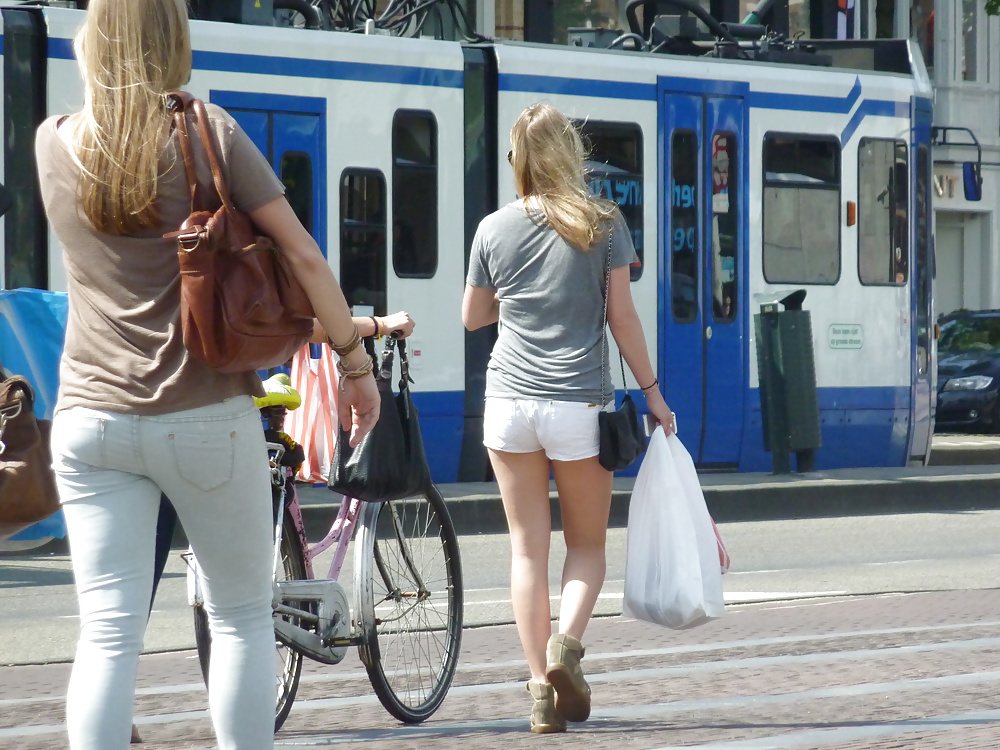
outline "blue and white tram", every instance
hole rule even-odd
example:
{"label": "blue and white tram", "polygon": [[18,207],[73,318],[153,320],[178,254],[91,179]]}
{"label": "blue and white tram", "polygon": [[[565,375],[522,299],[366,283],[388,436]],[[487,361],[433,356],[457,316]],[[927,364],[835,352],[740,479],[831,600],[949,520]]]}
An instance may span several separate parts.
{"label": "blue and white tram", "polygon": [[[902,41],[817,45],[836,65],[769,62],[497,42],[468,43],[193,21],[194,69],[188,91],[228,108],[274,165],[298,214],[317,239],[359,315],[407,309],[419,323],[413,340],[415,392],[435,481],[484,480],[489,468],[480,441],[485,368],[492,340],[490,331],[465,333],[459,315],[469,241],[481,217],[515,196],[513,179],[505,159],[508,130],[524,106],[546,99],[580,122],[592,147],[593,188],[620,202],[642,261],[632,269],[633,291],[667,400],[679,416],[680,436],[704,470],[767,471],[772,463],[763,446],[753,321],[760,299],[786,290],[805,289],[812,318],[823,440],[816,467],[899,466],[927,460],[933,426],[935,355],[931,309],[930,143],[931,87],[917,51]],[[70,43],[83,14],[67,8],[37,8],[2,3],[4,182],[14,201],[5,219],[3,287],[66,288],[59,247],[44,225],[34,183],[30,135],[43,116],[80,107],[82,93]]]}

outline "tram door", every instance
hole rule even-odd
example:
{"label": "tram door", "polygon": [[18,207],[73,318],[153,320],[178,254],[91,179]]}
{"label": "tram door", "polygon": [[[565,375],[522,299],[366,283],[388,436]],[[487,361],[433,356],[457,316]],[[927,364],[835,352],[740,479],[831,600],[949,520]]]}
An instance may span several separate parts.
{"label": "tram door", "polygon": [[914,287],[911,306],[915,355],[913,359],[911,379],[912,384],[908,457],[911,462],[926,464],[930,454],[935,404],[936,369],[932,301],[933,263],[931,213],[932,209],[930,135],[932,119],[931,102],[926,99],[915,99],[913,105],[913,147],[915,168],[911,180],[912,193],[915,197],[915,220],[912,224],[915,235],[915,260]]}
{"label": "tram door", "polygon": [[[285,195],[299,219],[326,255],[326,209],[322,198],[325,194],[325,147],[324,118],[321,112],[300,112],[277,109],[275,105],[286,105],[282,97],[259,96],[238,94],[231,99],[223,92],[214,92],[211,100],[224,106],[266,157],[285,186]],[[296,98],[295,104],[301,104],[301,100]]]}
{"label": "tram door", "polygon": [[678,416],[679,436],[698,464],[705,468],[732,469],[738,465],[742,433],[746,377],[743,350],[746,301],[741,299],[745,230],[741,211],[744,194],[743,156],[744,104],[740,97],[718,97],[665,92],[661,101],[662,163],[663,243],[659,265],[663,270],[659,354],[667,401]]}

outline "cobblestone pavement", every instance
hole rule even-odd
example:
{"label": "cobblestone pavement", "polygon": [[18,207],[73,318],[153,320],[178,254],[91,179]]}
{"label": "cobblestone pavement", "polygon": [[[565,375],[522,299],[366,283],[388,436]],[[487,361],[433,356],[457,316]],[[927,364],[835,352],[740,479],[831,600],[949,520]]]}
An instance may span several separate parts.
{"label": "cobblestone pavement", "polygon": [[[529,747],[662,749],[684,747],[754,750],[769,748],[897,749],[1000,748],[1000,634],[1000,589],[833,598],[728,607],[724,618],[689,631],[670,631],[619,617],[594,619],[588,631],[585,665],[593,688],[594,710],[591,720],[562,735],[533,736],[526,730],[529,699],[522,683],[527,676],[512,625],[465,630],[460,670],[443,708],[423,725],[408,727],[393,721],[373,696],[363,668],[353,653],[336,668],[306,664],[298,701],[277,740],[278,748],[348,745],[373,750],[435,748],[516,750]],[[136,711],[146,748],[178,749],[214,747],[196,660],[192,651],[143,656]],[[67,664],[0,668],[0,749],[43,750],[65,747],[62,697],[69,668]]]}

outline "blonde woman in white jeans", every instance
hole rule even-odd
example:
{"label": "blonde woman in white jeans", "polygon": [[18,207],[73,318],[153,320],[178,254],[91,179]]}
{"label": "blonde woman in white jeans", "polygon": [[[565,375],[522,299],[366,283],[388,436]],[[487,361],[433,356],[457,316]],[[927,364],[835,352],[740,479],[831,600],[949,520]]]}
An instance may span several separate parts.
{"label": "blonde woman in white jeans", "polygon": [[[47,216],[64,249],[69,309],[52,441],[55,470],[67,523],[80,609],[81,632],[67,697],[67,725],[71,750],[125,750],[130,741],[136,674],[152,587],[155,527],[161,492],[170,497],[204,571],[206,604],[213,640],[208,704],[220,749],[267,750],[273,747],[274,684],[271,567],[271,505],[265,442],[252,395],[264,395],[257,373],[221,374],[194,360],[184,348],[179,322],[180,282],[176,243],[162,236],[177,229],[190,211],[188,188],[164,95],[181,87],[192,74],[187,9],[183,0],[92,0],[75,46],[87,94],[83,111],[46,120],[36,132],[36,157]],[[319,323],[341,354],[340,418],[355,445],[378,419],[379,396],[342,292],[319,248],[295,217],[269,164],[229,115],[208,104],[209,119],[235,205],[276,241],[310,299]],[[199,182],[210,185],[210,171],[199,141],[193,140]]]}
{"label": "blonde woman in white jeans", "polygon": [[[598,412],[614,400],[606,355],[602,357],[605,273],[611,231],[611,269],[607,316],[615,340],[645,396],[648,409],[670,435],[675,428],[673,415],[663,398],[650,361],[629,286],[629,266],[636,258],[629,231],[615,205],[591,195],[584,178],[584,150],[575,127],[553,107],[540,103],[525,110],[512,128],[509,157],[519,198],[482,220],[472,247],[462,317],[469,331],[499,321],[500,328],[487,371],[484,438],[505,507],[512,544],[511,588],[516,623],[531,674],[527,687],[532,696],[531,731],[538,733],[566,731],[566,721],[586,721],[591,711],[590,691],[579,662],[584,653],[582,640],[605,576],[605,546],[613,476],[598,463]],[[549,499],[550,469],[557,485],[567,552],[563,570],[558,632],[552,634],[548,574],[551,521]]]}

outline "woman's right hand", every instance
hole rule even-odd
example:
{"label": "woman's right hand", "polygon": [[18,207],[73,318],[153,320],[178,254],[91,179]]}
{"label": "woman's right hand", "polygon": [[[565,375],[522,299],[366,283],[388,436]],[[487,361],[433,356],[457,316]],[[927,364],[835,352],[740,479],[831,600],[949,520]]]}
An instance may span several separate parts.
{"label": "woman's right hand", "polygon": [[[373,375],[369,374],[361,378],[348,378],[341,376],[338,403],[338,412],[342,429],[350,431],[349,445],[353,448],[373,429],[379,417],[381,400]],[[350,369],[356,363],[345,363]]]}
{"label": "woman's right hand", "polygon": [[676,420],[672,411],[666,403],[658,388],[645,394],[647,407],[649,411],[656,419],[658,423],[664,430],[665,435],[669,436],[676,433]]}
{"label": "woman's right hand", "polygon": [[396,313],[382,317],[382,334],[387,335],[399,332],[397,338],[405,338],[412,334],[415,326],[415,322],[406,311],[401,311]]}

